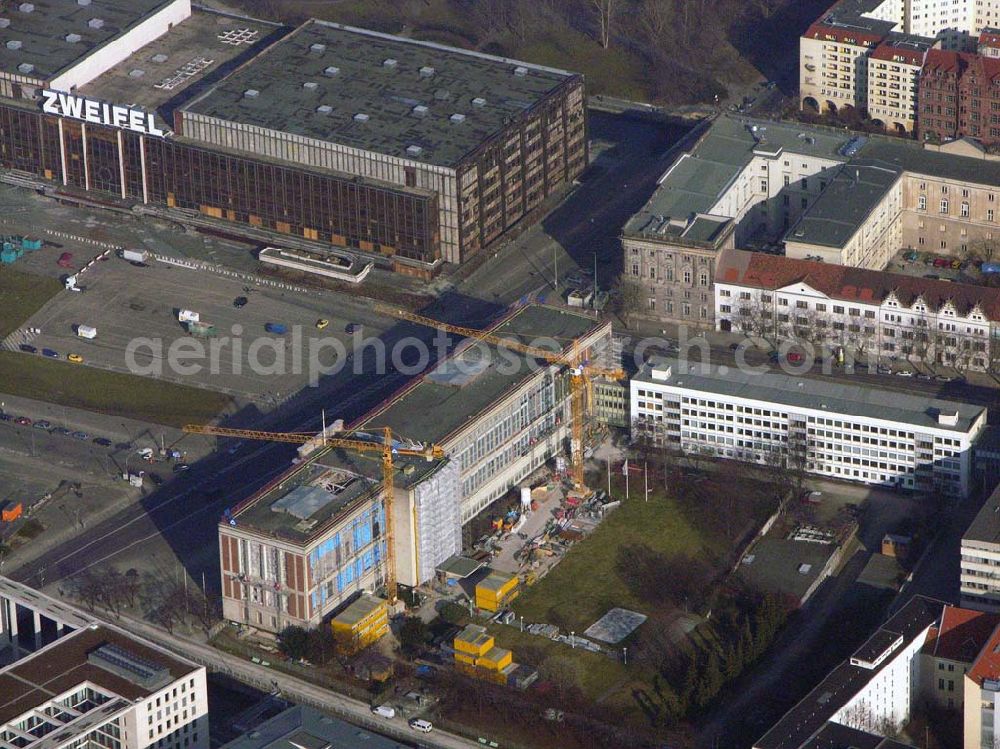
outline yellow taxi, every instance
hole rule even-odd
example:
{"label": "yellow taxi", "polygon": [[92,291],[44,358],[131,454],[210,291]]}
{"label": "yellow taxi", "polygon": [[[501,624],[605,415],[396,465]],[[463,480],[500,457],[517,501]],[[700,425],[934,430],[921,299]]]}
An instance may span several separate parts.
{"label": "yellow taxi", "polygon": [[72,353],[67,356],[68,361],[75,363],[83,363],[84,360],[82,356],[78,354]]}
{"label": "yellow taxi", "polygon": [[329,324],[329,320],[324,318],[320,318],[315,324],[316,328],[321,330],[326,328]]}

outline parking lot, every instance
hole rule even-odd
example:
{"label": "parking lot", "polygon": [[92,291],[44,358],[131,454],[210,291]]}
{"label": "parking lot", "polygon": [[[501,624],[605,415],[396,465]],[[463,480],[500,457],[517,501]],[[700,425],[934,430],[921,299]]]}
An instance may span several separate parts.
{"label": "parking lot", "polygon": [[[309,384],[312,346],[319,347],[318,339],[326,339],[315,361],[329,367],[336,360],[335,340],[350,352],[356,337],[381,335],[394,321],[374,315],[363,303],[329,292],[304,294],[252,287],[237,279],[152,261],[138,267],[112,254],[79,276],[83,292],[62,291],[25,324],[42,332],[29,342],[38,352],[64,359],[76,354],[84,365],[142,374],[246,397],[267,410]],[[217,334],[211,339],[195,340],[177,318],[181,309],[195,311],[202,322],[212,323]],[[92,340],[76,335],[79,325],[91,326],[98,332]],[[354,337],[345,331],[351,323],[362,326]],[[275,323],[286,328],[284,334],[274,332]],[[246,303],[237,309],[234,302],[242,296]],[[322,330],[317,328],[320,319],[328,321]],[[192,353],[171,355],[181,350]]]}
{"label": "parking lot", "polygon": [[984,277],[979,269],[982,263],[975,259],[965,259],[949,255],[906,249],[898,251],[885,270],[917,277],[926,278],[930,280],[941,280],[980,285],[984,282]]}

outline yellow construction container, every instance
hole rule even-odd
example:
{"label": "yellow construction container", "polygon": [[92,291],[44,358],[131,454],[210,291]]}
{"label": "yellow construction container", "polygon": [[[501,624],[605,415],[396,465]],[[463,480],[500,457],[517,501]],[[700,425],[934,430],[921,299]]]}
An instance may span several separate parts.
{"label": "yellow construction container", "polygon": [[493,637],[481,625],[469,624],[455,638],[454,642],[456,669],[468,675],[502,684],[507,683],[508,675],[517,667],[512,658],[512,651],[496,646]]}
{"label": "yellow construction container", "polygon": [[475,599],[477,608],[491,612],[499,611],[510,603],[519,593],[519,581],[517,575],[491,570],[488,576],[477,584],[475,590]]}
{"label": "yellow construction container", "polygon": [[387,601],[363,592],[359,597],[331,620],[333,637],[348,653],[353,654],[377,641],[388,632],[389,626]]}

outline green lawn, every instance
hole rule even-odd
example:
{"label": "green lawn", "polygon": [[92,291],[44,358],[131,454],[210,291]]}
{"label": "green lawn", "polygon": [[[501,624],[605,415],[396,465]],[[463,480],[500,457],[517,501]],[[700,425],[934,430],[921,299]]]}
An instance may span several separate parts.
{"label": "green lawn", "polygon": [[697,555],[705,548],[702,536],[691,524],[673,499],[664,497],[662,493],[650,494],[650,502],[644,502],[634,498],[624,503],[596,528],[594,533],[571,548],[551,572],[534,585],[525,589],[512,605],[516,612],[524,616],[526,622],[552,622],[565,629],[582,632],[611,608],[618,606],[643,612],[647,607],[637,600],[616,572],[616,558],[620,548],[632,544],[644,544],[668,556],[680,553]]}
{"label": "green lawn", "polygon": [[232,403],[228,395],[207,390],[174,384],[128,374],[107,371],[15,352],[0,352],[0,391],[11,394],[101,413],[178,427],[190,423],[207,423]]}
{"label": "green lawn", "polygon": [[4,338],[25,322],[50,299],[61,290],[62,286],[57,279],[25,273],[8,266],[0,266],[0,323],[0,339]]}

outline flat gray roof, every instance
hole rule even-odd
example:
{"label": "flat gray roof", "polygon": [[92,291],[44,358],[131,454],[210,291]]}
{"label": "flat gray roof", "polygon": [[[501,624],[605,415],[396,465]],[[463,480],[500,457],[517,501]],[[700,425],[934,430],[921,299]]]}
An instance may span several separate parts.
{"label": "flat gray roof", "polygon": [[1000,185],[1000,161],[982,159],[925,149],[919,143],[908,143],[897,138],[873,137],[859,150],[858,157],[888,168],[942,178],[981,184]]}
{"label": "flat gray roof", "polygon": [[[800,377],[769,370],[760,374],[724,366],[679,363],[675,358],[652,360],[644,365],[634,379],[643,382],[676,386],[701,392],[756,400],[788,406],[828,411],[831,416],[840,415],[881,419],[909,425],[916,429],[927,428],[963,433],[969,431],[971,425],[986,409],[980,406],[865,386],[846,384],[832,379]],[[670,366],[672,374],[665,380],[655,379],[650,372],[654,364],[658,367]],[[938,423],[938,413],[958,413],[958,419],[954,426]]]}
{"label": "flat gray roof", "polygon": [[988,498],[963,536],[963,540],[975,541],[993,544],[1000,544],[1000,487],[998,487]]}
{"label": "flat gray roof", "polygon": [[[13,2],[0,5],[0,18],[9,20],[9,25],[0,29],[0,72],[11,75],[23,75],[47,81],[125,33],[149,16],[169,5],[174,0],[102,0],[86,5],[69,0],[35,0],[29,3]],[[104,23],[98,28],[91,26],[91,20],[100,18]],[[19,9],[23,5],[33,5],[33,12],[24,12]],[[79,35],[79,40],[70,43],[66,37],[71,34]],[[30,73],[18,68],[25,64],[34,66]],[[10,49],[8,44],[20,41],[20,48]]]}
{"label": "flat gray roof", "polygon": [[697,213],[708,213],[720,197],[753,158],[755,149],[762,148],[770,152],[779,148],[790,153],[806,154],[841,161],[846,160],[839,152],[850,136],[831,130],[818,129],[795,123],[783,123],[724,115],[716,119],[690,152],[683,155],[671,166],[647,204],[626,223],[623,232],[628,235],[643,234],[651,219],[659,216],[685,221]]}
{"label": "flat gray roof", "polygon": [[295,705],[223,746],[222,749],[354,749],[361,746],[371,749],[405,749],[405,745],[382,735],[373,733],[309,707]]}
{"label": "flat gray roof", "polygon": [[901,176],[901,170],[870,159],[856,159],[842,167],[829,183],[826,189],[785,236],[785,240],[840,248],[844,247],[862,225],[885,195]]}
{"label": "flat gray roof", "polygon": [[[394,433],[411,439],[439,443],[530,377],[543,365],[532,366],[525,357],[506,352],[500,357],[495,346],[479,345],[458,353],[453,358],[478,358],[482,350],[489,351],[489,365],[483,368],[474,366],[469,369],[479,369],[478,375],[455,384],[449,384],[434,375],[442,366],[424,376],[419,382],[385,407],[365,418],[362,424],[366,427],[391,427]],[[600,321],[580,313],[539,305],[530,305],[519,310],[492,331],[496,335],[512,338],[530,344],[544,338],[554,339],[556,345],[547,346],[552,351],[568,346],[571,339],[582,337],[601,325]],[[442,365],[450,371],[455,365],[446,362]]]}
{"label": "flat gray roof", "polygon": [[171,111],[223,77],[266,45],[291,30],[280,25],[202,8],[193,8],[192,15],[80,89],[82,94],[107,101],[141,107],[149,111],[159,110],[169,104],[161,114],[166,125],[172,130],[173,124]]}
{"label": "flat gray roof", "polygon": [[[421,41],[319,21],[311,20],[183,109],[218,119],[262,127],[441,166],[454,166],[467,154],[577,74]],[[407,150],[413,145],[423,149],[417,154]],[[367,121],[355,120],[356,115],[367,115]],[[453,121],[453,114],[463,116],[462,122]],[[246,97],[247,90],[257,91],[256,96]]]}

